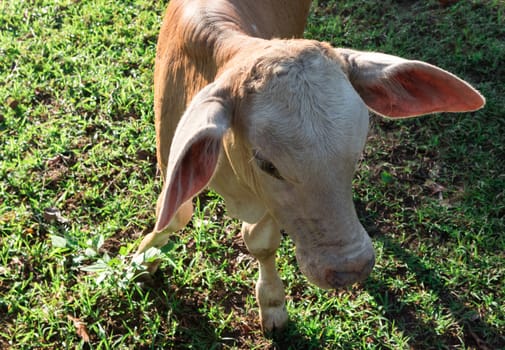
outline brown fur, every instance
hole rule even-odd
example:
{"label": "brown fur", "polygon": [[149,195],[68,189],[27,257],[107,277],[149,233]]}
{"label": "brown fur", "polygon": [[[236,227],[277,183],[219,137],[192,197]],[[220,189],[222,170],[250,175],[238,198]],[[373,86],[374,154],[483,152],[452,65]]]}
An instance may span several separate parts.
{"label": "brown fur", "polygon": [[[161,29],[158,41],[154,78],[155,110],[155,120],[157,140],[157,158],[164,179],[171,140],[179,119],[195,94],[212,81],[232,62],[241,62],[241,57],[248,58],[248,53],[264,46],[264,42],[258,42],[250,37],[256,37],[268,39],[274,37],[283,38],[302,37],[311,1],[271,0],[245,0],[233,1],[211,0],[172,0],[169,4]],[[252,28],[250,23],[255,23],[256,31]]]}

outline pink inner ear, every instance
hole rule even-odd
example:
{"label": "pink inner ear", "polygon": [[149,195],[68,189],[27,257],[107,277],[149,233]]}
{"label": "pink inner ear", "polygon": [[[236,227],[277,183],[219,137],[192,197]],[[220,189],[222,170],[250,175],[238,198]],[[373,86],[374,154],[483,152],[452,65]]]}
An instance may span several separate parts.
{"label": "pink inner ear", "polygon": [[221,140],[208,137],[204,137],[191,145],[182,159],[174,170],[174,176],[171,177],[170,183],[164,184],[167,186],[163,204],[160,210],[155,230],[160,231],[167,227],[180,206],[204,189],[211,179],[214,173],[217,163],[220,151]]}
{"label": "pink inner ear", "polygon": [[451,74],[439,69],[426,65],[415,65],[408,67],[401,67],[389,72],[387,80],[375,81],[361,84],[357,89],[366,104],[373,110],[383,115],[391,117],[407,117],[439,112],[460,112],[471,111],[481,108],[485,102],[480,94],[468,84]]}

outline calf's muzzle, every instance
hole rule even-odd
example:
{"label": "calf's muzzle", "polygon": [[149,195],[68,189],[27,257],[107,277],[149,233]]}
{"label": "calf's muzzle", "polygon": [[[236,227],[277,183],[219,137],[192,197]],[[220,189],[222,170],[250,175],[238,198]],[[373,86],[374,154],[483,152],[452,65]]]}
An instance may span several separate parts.
{"label": "calf's muzzle", "polygon": [[356,282],[360,282],[367,278],[371,272],[375,263],[375,253],[370,239],[366,233],[360,244],[354,244],[350,247],[337,247],[330,245],[324,245],[314,246],[307,248],[297,245],[296,251],[296,255],[301,271],[307,277],[309,281],[322,288],[329,289],[339,288],[351,285]]}
{"label": "calf's muzzle", "polygon": [[358,267],[356,270],[346,271],[342,271],[331,269],[327,269],[325,273],[325,279],[328,284],[333,288],[339,288],[347,286],[352,284],[356,282],[360,282],[367,278],[371,272],[375,263],[375,257],[373,256],[367,261],[365,261],[363,265]]}

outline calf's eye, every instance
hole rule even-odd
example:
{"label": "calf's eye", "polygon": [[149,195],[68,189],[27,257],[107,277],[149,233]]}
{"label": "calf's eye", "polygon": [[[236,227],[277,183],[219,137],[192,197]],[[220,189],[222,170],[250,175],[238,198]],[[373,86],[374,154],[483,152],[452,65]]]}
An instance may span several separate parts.
{"label": "calf's eye", "polygon": [[258,151],[254,150],[253,152],[253,156],[256,163],[261,170],[265,172],[271,176],[280,180],[283,180],[283,178],[280,174],[278,170],[273,164],[273,163],[264,158]]}

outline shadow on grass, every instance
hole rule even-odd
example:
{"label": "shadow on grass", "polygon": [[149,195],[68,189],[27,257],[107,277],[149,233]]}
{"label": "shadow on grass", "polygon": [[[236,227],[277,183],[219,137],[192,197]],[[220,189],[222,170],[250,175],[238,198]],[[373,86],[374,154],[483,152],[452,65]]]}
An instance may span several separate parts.
{"label": "shadow on grass", "polygon": [[[372,239],[382,242],[387,255],[393,255],[407,266],[416,276],[418,283],[422,283],[425,287],[436,295],[442,307],[450,311],[454,320],[464,331],[464,344],[484,350],[491,349],[505,348],[505,338],[500,331],[480,318],[478,311],[467,306],[464,301],[454,295],[438,273],[434,270],[426,266],[420,258],[408,252],[398,243],[384,235],[376,234]],[[404,302],[398,292],[392,290],[382,281],[371,278],[365,282],[365,288],[368,292],[384,309],[384,316],[400,328],[411,340],[410,344],[413,348],[424,347],[428,344],[440,348],[448,348],[459,345],[461,341],[456,334],[448,333],[440,334],[436,333],[436,324],[421,318],[415,304]]]}
{"label": "shadow on grass", "polygon": [[310,337],[303,333],[298,326],[296,322],[290,321],[287,326],[284,330],[279,332],[275,332],[273,335],[269,335],[269,337],[272,341],[271,350],[279,350],[302,349],[321,349],[321,339]]}
{"label": "shadow on grass", "polygon": [[[215,326],[205,312],[201,310],[203,301],[201,295],[195,295],[195,292],[184,288],[178,288],[170,283],[170,276],[159,270],[155,274],[153,280],[144,287],[145,292],[149,292],[150,296],[154,301],[152,312],[162,316],[164,320],[157,336],[153,343],[140,349],[150,349],[161,344],[165,347],[176,349],[190,348],[199,349],[219,349],[223,347],[223,338],[216,334],[215,330]],[[176,327],[175,333],[173,329],[163,329],[170,326]]]}
{"label": "shadow on grass", "polygon": [[[215,331],[215,323],[202,308],[207,298],[191,290],[179,289],[167,282],[170,278],[160,271],[156,271],[153,279],[146,288],[155,302],[151,312],[159,314],[164,318],[173,320],[178,324],[175,334],[164,336],[162,327],[158,330],[162,332],[154,339],[152,344],[139,348],[149,350],[153,344],[162,344],[173,349],[191,348],[198,349],[217,349],[233,347],[243,348],[254,338],[259,337],[253,341],[260,347],[262,343],[265,349],[276,350],[301,349],[321,349],[325,339],[307,335],[299,326],[297,322],[290,321],[285,329],[264,335],[257,329],[248,328],[250,324],[256,324],[259,320],[255,314],[253,319],[248,319],[248,325],[240,323],[220,334]],[[231,301],[222,299],[220,303],[224,305]],[[209,299],[217,298],[211,296]],[[239,304],[239,308],[244,306]],[[171,333],[167,329],[167,334]]]}

